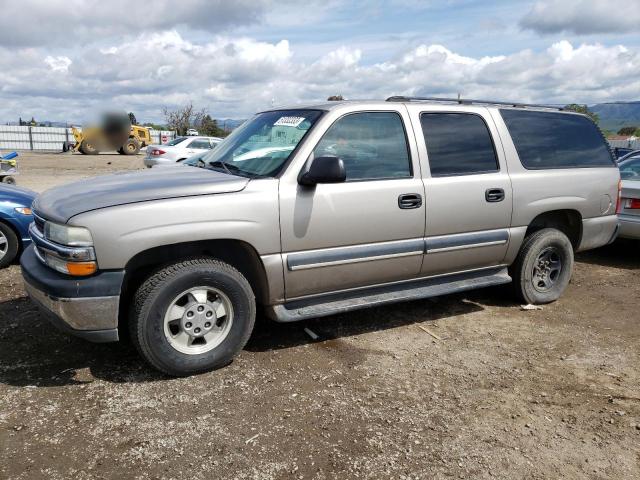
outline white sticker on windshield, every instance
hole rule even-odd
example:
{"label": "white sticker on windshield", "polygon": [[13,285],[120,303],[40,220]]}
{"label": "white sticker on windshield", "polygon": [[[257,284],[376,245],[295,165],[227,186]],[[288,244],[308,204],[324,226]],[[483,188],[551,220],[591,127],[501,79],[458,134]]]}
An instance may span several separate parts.
{"label": "white sticker on windshield", "polygon": [[286,116],[284,116],[277,120],[274,124],[274,126],[298,127],[305,119],[304,117]]}

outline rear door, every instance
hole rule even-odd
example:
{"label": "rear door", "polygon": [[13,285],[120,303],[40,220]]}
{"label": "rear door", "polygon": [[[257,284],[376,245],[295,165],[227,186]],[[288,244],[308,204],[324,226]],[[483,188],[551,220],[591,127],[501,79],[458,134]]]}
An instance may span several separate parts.
{"label": "rear door", "polygon": [[421,135],[417,135],[418,147],[424,160],[423,173],[426,195],[426,251],[422,268],[422,275],[435,275],[494,266],[501,264],[507,252],[512,211],[512,189],[504,155],[495,126],[487,110],[481,107],[464,108],[430,107],[409,105],[412,121]]}

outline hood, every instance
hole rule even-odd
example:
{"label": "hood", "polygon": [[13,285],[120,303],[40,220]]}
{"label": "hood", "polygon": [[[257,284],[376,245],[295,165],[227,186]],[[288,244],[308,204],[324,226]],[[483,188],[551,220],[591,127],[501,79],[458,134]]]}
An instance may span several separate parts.
{"label": "hood", "polygon": [[243,190],[248,183],[248,179],[210,170],[191,168],[174,169],[154,169],[132,172],[122,172],[105,176],[100,176],[60,186],[46,191],[37,197],[34,203],[34,208],[37,213],[47,219],[64,224],[72,217],[81,213],[102,208],[140,202],[189,196],[236,192]]}
{"label": "hood", "polygon": [[37,195],[37,193],[25,188],[14,186],[15,185],[0,184],[0,202],[7,201],[17,204],[23,205],[27,207],[30,207],[34,199]]}

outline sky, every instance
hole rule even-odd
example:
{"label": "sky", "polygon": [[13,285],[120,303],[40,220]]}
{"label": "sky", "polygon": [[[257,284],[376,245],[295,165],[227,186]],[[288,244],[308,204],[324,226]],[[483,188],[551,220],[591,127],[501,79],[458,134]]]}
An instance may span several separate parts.
{"label": "sky", "polygon": [[138,0],[0,0],[0,122],[16,122],[17,118],[81,123],[103,109],[133,111],[140,122],[163,122],[163,108],[175,108],[191,102],[198,108],[206,108],[213,117],[241,119],[269,107],[321,101],[338,93],[349,99],[382,99],[392,95],[447,96],[528,102],[575,103],[640,100],[640,0],[613,3],[609,0],[421,0],[233,0]]}

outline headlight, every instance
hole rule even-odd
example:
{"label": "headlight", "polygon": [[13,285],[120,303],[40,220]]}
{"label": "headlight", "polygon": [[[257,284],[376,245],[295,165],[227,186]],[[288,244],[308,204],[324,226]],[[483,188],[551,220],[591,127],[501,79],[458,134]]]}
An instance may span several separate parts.
{"label": "headlight", "polygon": [[[39,245],[36,240],[36,253],[45,264],[59,272],[74,276],[86,276],[97,272],[97,265],[91,232],[86,228],[58,224],[47,221],[44,225],[44,244]],[[32,224],[31,228],[38,229]]]}
{"label": "headlight", "polygon": [[23,215],[27,215],[27,216],[32,214],[32,209],[27,207],[18,207],[14,209],[17,213],[19,213]]}
{"label": "headlight", "polygon": [[58,224],[50,222],[46,222],[44,228],[44,235],[46,239],[61,245],[70,246],[92,246],[93,242],[91,234],[89,230],[83,227],[76,227]]}

